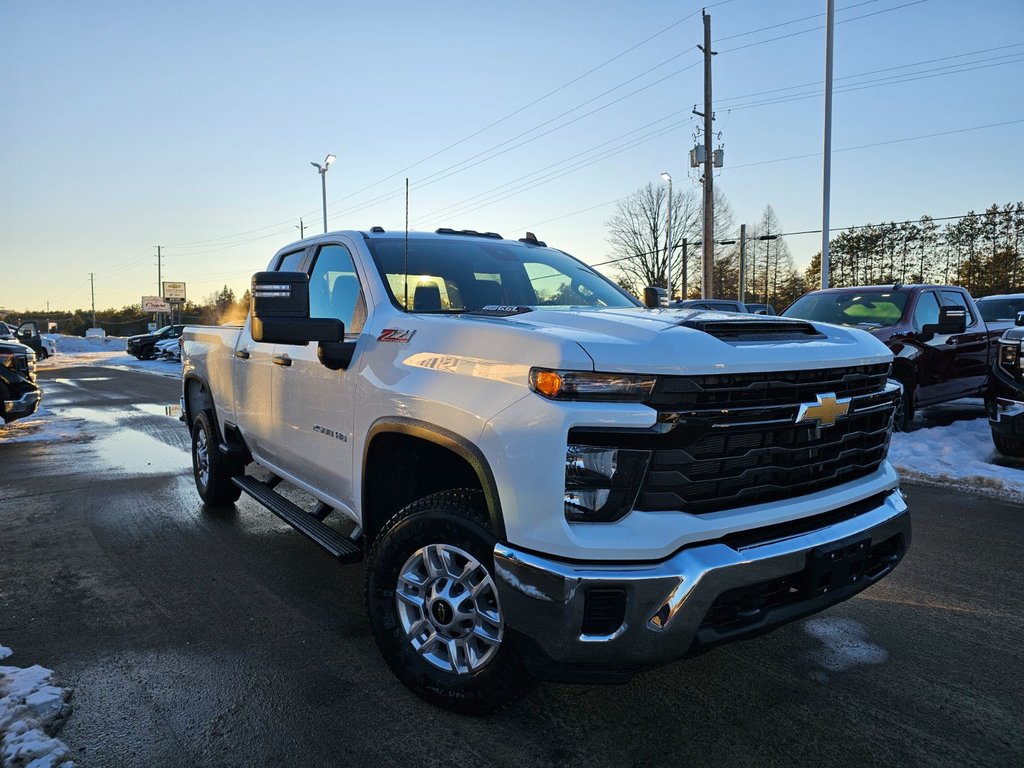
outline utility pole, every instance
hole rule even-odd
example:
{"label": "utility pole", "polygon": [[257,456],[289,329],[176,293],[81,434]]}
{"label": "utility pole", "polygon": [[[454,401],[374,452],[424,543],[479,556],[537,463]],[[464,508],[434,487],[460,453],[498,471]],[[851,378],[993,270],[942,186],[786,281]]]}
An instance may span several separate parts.
{"label": "utility pole", "polygon": [[94,281],[94,273],[89,273],[90,277],[91,291],[92,315],[92,327],[95,328],[96,326],[95,300]]}
{"label": "utility pole", "polygon": [[685,236],[680,243],[682,248],[681,255],[682,262],[681,265],[681,300],[687,300],[688,282],[688,241]]}
{"label": "utility pole", "polygon": [[298,227],[300,230],[300,239],[304,239],[304,226],[303,219],[304,218],[300,217],[300,225],[299,223]]}
{"label": "utility pole", "polygon": [[672,267],[672,225],[673,221],[672,198],[672,178],[670,174],[666,173],[660,174],[668,183],[668,200],[667,223],[667,244],[666,248],[667,264],[667,279],[666,281],[668,301],[670,305],[673,300]]}
{"label": "utility pole", "polygon": [[[162,297],[162,256],[161,245],[156,246],[157,252],[158,282],[157,296]],[[158,328],[162,326],[162,313],[157,313],[156,317],[156,321]]]}
{"label": "utility pole", "polygon": [[745,258],[746,231],[745,224],[741,224],[740,229],[739,256],[738,296],[737,297],[738,301],[745,302],[745,269],[746,271]]}
{"label": "utility pole", "polygon": [[708,299],[713,298],[713,266],[714,244],[713,221],[713,153],[711,144],[713,115],[712,108],[712,57],[714,53],[711,49],[711,17],[702,11],[704,32],[704,44],[700,48],[704,55],[704,140],[705,144],[703,194],[702,277],[702,298]]}
{"label": "utility pole", "polygon": [[829,252],[830,214],[831,131],[832,105],[834,20],[834,0],[827,0],[825,84],[823,168],[822,233],[821,260],[821,288],[826,290],[829,286],[830,256]]}

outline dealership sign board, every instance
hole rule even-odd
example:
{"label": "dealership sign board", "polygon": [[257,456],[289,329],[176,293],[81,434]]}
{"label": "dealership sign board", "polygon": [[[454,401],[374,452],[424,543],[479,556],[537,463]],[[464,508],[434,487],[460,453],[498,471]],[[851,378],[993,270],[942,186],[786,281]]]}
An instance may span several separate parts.
{"label": "dealership sign board", "polygon": [[173,303],[183,303],[186,298],[186,284],[183,282],[162,282],[162,290],[163,298]]}
{"label": "dealership sign board", "polygon": [[169,312],[171,308],[170,303],[161,297],[155,296],[143,296],[141,301],[143,313],[158,313]]}

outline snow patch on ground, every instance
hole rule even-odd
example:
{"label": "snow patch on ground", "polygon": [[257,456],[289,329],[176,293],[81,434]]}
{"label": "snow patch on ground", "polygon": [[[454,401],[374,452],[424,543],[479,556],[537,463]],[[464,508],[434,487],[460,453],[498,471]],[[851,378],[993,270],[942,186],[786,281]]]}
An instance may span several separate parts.
{"label": "snow patch on ground", "polygon": [[127,339],[123,337],[89,338],[59,334],[48,334],[48,337],[56,342],[58,355],[65,354],[77,354],[89,352],[96,352],[125,351]]}
{"label": "snow patch on ground", "polygon": [[[47,734],[68,712],[67,700],[71,692],[52,684],[54,672],[38,665],[25,668],[0,665],[0,759],[4,768],[71,768],[75,765],[70,759],[70,750],[64,743]],[[12,650],[0,645],[0,660],[11,656]]]}
{"label": "snow patch on ground", "polygon": [[888,459],[906,480],[932,485],[949,486],[1006,497],[1024,498],[1024,463],[1001,458],[993,446],[987,419],[979,418],[893,435]]}
{"label": "snow patch on ground", "polygon": [[814,652],[814,660],[824,671],[835,673],[845,671],[859,665],[872,665],[884,663],[888,658],[888,653],[882,648],[870,642],[866,628],[857,622],[850,619],[833,617],[819,617],[803,623],[804,632],[822,644],[822,648]]}
{"label": "snow patch on ground", "polygon": [[14,421],[5,426],[0,421],[0,445],[19,442],[40,442],[61,440],[66,441],[80,437],[82,433],[83,421],[79,419],[70,419],[41,406],[34,415]]}

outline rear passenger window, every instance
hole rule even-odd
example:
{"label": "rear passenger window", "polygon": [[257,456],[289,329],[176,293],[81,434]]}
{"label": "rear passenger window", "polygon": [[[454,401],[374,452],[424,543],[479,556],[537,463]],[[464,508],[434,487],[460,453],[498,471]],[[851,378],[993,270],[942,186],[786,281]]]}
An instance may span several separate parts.
{"label": "rear passenger window", "polygon": [[276,267],[275,271],[279,271],[290,272],[299,271],[299,267],[306,250],[302,250],[286,254],[281,257]]}

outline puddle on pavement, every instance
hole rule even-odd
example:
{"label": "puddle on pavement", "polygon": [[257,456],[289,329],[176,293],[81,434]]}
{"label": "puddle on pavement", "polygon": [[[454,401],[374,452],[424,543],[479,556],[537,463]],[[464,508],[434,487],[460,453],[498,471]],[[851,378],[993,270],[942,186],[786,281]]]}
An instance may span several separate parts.
{"label": "puddle on pavement", "polygon": [[102,458],[105,464],[122,471],[137,474],[163,474],[180,471],[191,466],[191,457],[189,452],[169,445],[147,434],[130,430],[124,430],[97,440],[92,444],[97,455]]}
{"label": "puddle on pavement", "polygon": [[181,408],[179,404],[168,405],[150,404],[135,404],[133,407],[143,412],[155,415],[171,417],[175,419],[179,418],[181,414]]}

